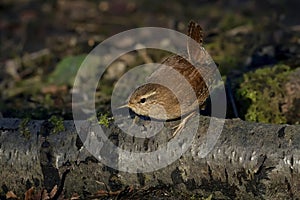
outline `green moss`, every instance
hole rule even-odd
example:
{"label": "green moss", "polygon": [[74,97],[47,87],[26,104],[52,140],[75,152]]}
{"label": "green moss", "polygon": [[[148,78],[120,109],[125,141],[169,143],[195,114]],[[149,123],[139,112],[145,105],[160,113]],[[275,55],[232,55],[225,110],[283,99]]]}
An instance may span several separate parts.
{"label": "green moss", "polygon": [[243,115],[245,120],[252,121],[267,123],[271,123],[282,124],[287,122],[287,120],[282,112],[280,107],[283,102],[284,94],[283,84],[284,84],[286,80],[288,75],[291,71],[290,67],[286,65],[280,64],[272,67],[268,67],[244,74],[243,79],[240,85],[240,89],[237,90],[237,97],[239,104],[239,112]]}
{"label": "green moss", "polygon": [[27,139],[29,139],[31,135],[28,125],[28,123],[29,123],[31,119],[27,117],[28,118],[24,118],[19,125],[19,130],[22,135]]}
{"label": "green moss", "polygon": [[63,123],[63,119],[62,117],[52,116],[51,117],[48,121],[52,123],[54,127],[53,128],[52,133],[56,134],[60,132],[65,131],[65,128]]}
{"label": "green moss", "polygon": [[107,114],[102,115],[102,114],[97,118],[99,118],[98,122],[100,125],[104,125],[107,129],[109,126],[109,119],[107,115]]}

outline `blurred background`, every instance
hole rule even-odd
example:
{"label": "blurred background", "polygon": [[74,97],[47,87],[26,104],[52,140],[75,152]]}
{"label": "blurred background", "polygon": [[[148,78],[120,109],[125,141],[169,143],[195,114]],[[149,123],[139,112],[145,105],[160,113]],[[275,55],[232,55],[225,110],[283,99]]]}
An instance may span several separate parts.
{"label": "blurred background", "polygon": [[[85,57],[95,46],[110,36],[129,29],[148,26],[164,27],[186,33],[188,22],[192,19],[200,24],[205,31],[204,46],[218,65],[227,87],[228,93],[228,118],[239,117],[246,120],[268,123],[280,123],[299,124],[300,118],[300,72],[299,68],[300,58],[300,2],[296,0],[285,1],[281,0],[231,0],[227,1],[217,0],[192,0],[188,1],[178,0],[173,1],[143,0],[124,1],[120,0],[103,1],[97,0],[0,0],[0,117],[16,117],[38,119],[45,119],[55,115],[68,119],[72,119],[71,106],[71,91],[77,70]],[[114,84],[126,70],[151,60],[156,62],[160,61],[166,56],[166,52],[148,50],[146,55],[136,52],[128,53],[113,64],[117,70],[108,69],[96,93],[97,101],[96,107],[100,115],[106,114],[110,116],[110,96]]]}

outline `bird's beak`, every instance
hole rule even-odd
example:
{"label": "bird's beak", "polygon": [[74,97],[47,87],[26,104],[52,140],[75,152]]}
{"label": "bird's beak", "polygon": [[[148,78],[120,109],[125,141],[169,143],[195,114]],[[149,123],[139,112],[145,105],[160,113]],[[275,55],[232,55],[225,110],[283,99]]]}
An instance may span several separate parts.
{"label": "bird's beak", "polygon": [[115,108],[115,110],[118,110],[124,108],[129,108],[128,105],[129,104],[126,104],[122,105],[118,107]]}
{"label": "bird's beak", "polygon": [[126,105],[119,106],[118,109],[124,108],[128,107],[128,104],[124,104]]}

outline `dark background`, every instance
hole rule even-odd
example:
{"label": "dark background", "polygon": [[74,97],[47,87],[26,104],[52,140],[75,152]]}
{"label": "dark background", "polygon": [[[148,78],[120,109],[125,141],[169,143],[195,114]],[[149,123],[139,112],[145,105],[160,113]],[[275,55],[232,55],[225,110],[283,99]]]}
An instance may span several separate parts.
{"label": "dark background", "polygon": [[[154,26],[170,28],[186,33],[186,25],[192,19],[201,24],[205,31],[205,39],[204,46],[218,64],[222,76],[232,76],[256,69],[262,66],[285,62],[293,68],[298,67],[298,57],[300,38],[299,8],[300,3],[296,0],[290,1],[277,0],[273,1],[252,0],[210,1],[206,0],[176,1],[135,0],[131,1],[114,0],[110,1],[75,0],[48,0],[44,1],[30,0],[1,0],[0,5],[0,96],[0,114],[4,117],[26,117],[43,119],[55,114],[71,119],[71,99],[70,90],[72,86],[72,78],[76,72],[64,71],[60,65],[69,65],[65,59],[70,57],[80,64],[82,59],[75,56],[88,54],[95,46],[108,37],[120,32],[133,28],[148,26]],[[117,77],[115,77],[98,90],[100,96],[97,107],[100,112],[108,112],[110,87]],[[272,51],[261,55],[265,48],[272,46]],[[128,68],[141,63],[137,62],[126,63]],[[160,60],[162,56],[158,56],[154,54],[149,55],[155,60]]]}

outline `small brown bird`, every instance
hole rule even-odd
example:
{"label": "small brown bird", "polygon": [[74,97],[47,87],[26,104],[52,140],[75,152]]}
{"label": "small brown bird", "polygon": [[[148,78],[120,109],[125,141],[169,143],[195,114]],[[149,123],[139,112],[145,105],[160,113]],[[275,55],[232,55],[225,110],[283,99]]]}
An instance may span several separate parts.
{"label": "small brown bird", "polygon": [[[201,26],[193,21],[191,21],[188,26],[188,35],[189,37],[187,43],[186,56],[173,55],[165,59],[159,67],[149,77],[146,84],[139,87],[130,96],[127,106],[137,114],[139,115],[151,117],[161,120],[171,120],[179,118],[182,116],[188,116],[204,104],[209,95],[208,85],[207,80],[211,80],[216,68],[211,66],[214,62],[202,46],[203,38],[203,32]],[[186,80],[188,84],[184,84],[179,78],[170,72],[175,70],[182,77]],[[183,128],[184,124],[187,120],[187,118],[185,118],[173,134],[173,136]],[[158,84],[160,83],[170,83],[172,86],[172,90],[164,84]]]}

